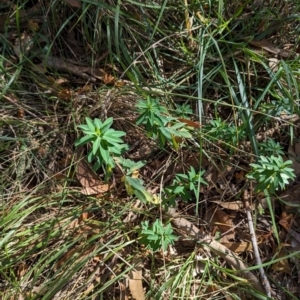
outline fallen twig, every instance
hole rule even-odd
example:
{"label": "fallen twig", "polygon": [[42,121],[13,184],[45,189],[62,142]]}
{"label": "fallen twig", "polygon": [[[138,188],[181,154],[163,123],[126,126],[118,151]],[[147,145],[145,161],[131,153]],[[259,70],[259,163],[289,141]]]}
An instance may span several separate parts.
{"label": "fallen twig", "polygon": [[252,212],[249,203],[249,194],[246,188],[243,192],[242,199],[243,199],[247,217],[248,221],[249,231],[251,237],[251,241],[253,246],[254,253],[257,265],[260,266],[259,268],[262,284],[266,293],[270,298],[271,296],[271,289],[270,284],[266,275],[264,269],[261,265],[262,264],[261,259],[259,253],[256,237],[252,218]]}

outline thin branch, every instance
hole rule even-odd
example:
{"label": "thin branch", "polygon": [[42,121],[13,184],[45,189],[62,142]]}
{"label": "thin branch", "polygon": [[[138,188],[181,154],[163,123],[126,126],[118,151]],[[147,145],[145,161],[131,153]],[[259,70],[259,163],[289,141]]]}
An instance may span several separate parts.
{"label": "thin branch", "polygon": [[249,231],[251,238],[251,239],[253,246],[254,253],[256,261],[256,263],[259,267],[259,270],[261,278],[261,282],[268,297],[271,297],[271,289],[270,284],[266,275],[264,269],[261,265],[262,265],[262,263],[259,252],[257,243],[256,236],[253,224],[252,214],[251,209],[249,203],[249,199],[250,197],[248,191],[245,189],[243,192],[242,197],[244,204],[248,221]]}

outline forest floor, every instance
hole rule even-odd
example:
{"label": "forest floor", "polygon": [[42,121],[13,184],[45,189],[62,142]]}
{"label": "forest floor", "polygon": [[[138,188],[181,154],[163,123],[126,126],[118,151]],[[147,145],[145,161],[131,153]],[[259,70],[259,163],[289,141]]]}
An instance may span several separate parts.
{"label": "forest floor", "polygon": [[0,131],[1,232],[0,245],[0,298],[5,300],[18,299],[137,299],[300,299],[300,293],[300,199],[299,25],[300,5],[291,1],[247,1],[237,4],[230,1],[129,1],[105,0],[101,1],[75,0],[53,1],[35,0],[5,1],[0,4],[0,60],[1,64]]}

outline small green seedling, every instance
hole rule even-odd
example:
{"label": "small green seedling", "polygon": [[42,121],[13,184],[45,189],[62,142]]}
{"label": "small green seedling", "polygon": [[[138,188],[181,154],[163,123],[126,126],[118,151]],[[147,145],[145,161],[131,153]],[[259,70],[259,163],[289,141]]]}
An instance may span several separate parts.
{"label": "small green seedling", "polygon": [[239,126],[231,125],[220,119],[214,119],[216,120],[211,120],[208,124],[203,127],[203,130],[208,139],[209,140],[214,143],[217,141],[222,141],[222,146],[223,144],[226,149],[233,151],[234,148],[237,147],[238,142],[244,138],[245,136],[245,131],[242,126]]}
{"label": "small green seedling", "polygon": [[284,155],[283,148],[280,144],[280,143],[274,141],[274,140],[270,138],[266,141],[258,144],[258,145],[260,149],[261,153],[263,153],[265,157],[266,156],[274,155],[275,156]]}
{"label": "small green seedling", "polygon": [[[185,201],[191,201],[195,196],[196,198],[199,191],[199,187],[198,189],[199,184],[203,184],[207,185],[208,183],[203,179],[203,175],[206,171],[200,171],[197,173],[193,167],[191,167],[187,174],[177,174],[174,179],[173,184],[165,189],[165,190],[169,196],[170,195],[171,199],[175,199],[177,197]],[[172,205],[174,201],[170,201]]]}
{"label": "small green seedling", "polygon": [[270,191],[270,193],[274,193],[279,188],[283,189],[289,184],[289,180],[293,180],[297,176],[295,176],[294,171],[290,166],[292,165],[292,161],[288,160],[284,162],[281,156],[276,157],[272,155],[269,157],[261,156],[257,163],[250,164],[252,170],[248,175],[247,173],[247,178],[257,181],[256,191],[262,191],[266,189]]}
{"label": "small green seedling", "polygon": [[136,122],[137,125],[144,125],[149,137],[157,138],[159,142],[160,147],[163,148],[167,141],[172,145],[174,149],[178,149],[177,141],[175,137],[188,138],[192,138],[191,134],[186,128],[186,124],[179,122],[177,118],[169,116],[168,112],[162,104],[158,100],[148,97],[146,101],[140,100],[136,105],[139,116]]}
{"label": "small green seedling", "polygon": [[86,123],[78,126],[83,132],[86,135],[75,142],[75,146],[79,146],[91,143],[92,147],[87,157],[89,162],[93,163],[94,161],[93,170],[98,170],[102,165],[106,165],[106,170],[110,170],[111,168],[115,167],[114,156],[120,156],[128,147],[123,141],[120,137],[124,136],[125,132],[115,130],[110,128],[113,122],[113,118],[108,118],[103,122],[96,118],[92,120],[86,116]]}
{"label": "small green seedling", "polygon": [[140,242],[145,245],[146,245],[148,249],[152,250],[154,252],[159,250],[162,249],[165,251],[169,245],[173,245],[175,240],[177,240],[176,236],[172,234],[174,232],[170,223],[168,225],[164,226],[163,225],[161,221],[162,220],[156,219],[156,220],[152,225],[152,229],[151,227],[148,220],[141,223],[142,227],[142,229],[140,232]]}

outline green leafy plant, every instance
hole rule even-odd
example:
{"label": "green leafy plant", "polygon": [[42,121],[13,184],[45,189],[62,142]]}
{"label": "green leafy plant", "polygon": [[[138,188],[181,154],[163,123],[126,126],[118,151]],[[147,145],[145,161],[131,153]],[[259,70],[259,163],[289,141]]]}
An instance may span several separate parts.
{"label": "green leafy plant", "polygon": [[147,220],[141,223],[142,227],[141,231],[140,232],[140,242],[145,245],[147,246],[147,248],[155,252],[161,249],[166,250],[169,245],[173,245],[175,240],[177,240],[176,236],[172,234],[174,232],[170,223],[165,226],[162,224],[161,220],[157,219],[156,220],[152,225],[152,228],[149,224],[149,221]]}
{"label": "green leafy plant", "polygon": [[205,126],[204,126],[203,130],[210,141],[215,142],[221,140],[225,147],[226,148],[232,149],[232,146],[236,146],[239,141],[245,137],[245,130],[242,129],[242,127],[238,127],[234,125],[230,125],[224,121],[220,119],[214,119],[216,120],[212,120]]}
{"label": "green leafy plant", "polygon": [[135,194],[141,202],[145,203],[145,204],[150,202],[156,204],[160,203],[160,202],[159,198],[147,191],[144,185],[144,181],[142,179],[138,178],[138,170],[146,164],[146,162],[142,161],[135,162],[129,159],[125,159],[121,157],[117,157],[119,158],[115,158],[116,162],[120,164],[122,166],[124,173],[122,180],[124,182],[126,190],[128,195],[132,195]]}
{"label": "green leafy plant", "polygon": [[94,162],[93,169],[98,170],[104,163],[108,170],[115,167],[114,156],[120,156],[128,147],[123,141],[120,137],[124,136],[125,132],[115,130],[110,128],[113,122],[113,118],[108,118],[103,122],[96,118],[92,120],[86,116],[86,124],[82,124],[78,126],[82,131],[86,135],[75,142],[75,146],[79,146],[91,143],[92,144],[92,148],[89,152],[87,157],[89,162],[92,163]]}
{"label": "green leafy plant", "polygon": [[136,122],[138,125],[141,124],[145,125],[145,128],[147,132],[153,132],[153,129],[164,125],[164,124],[167,120],[166,115],[167,117],[167,111],[165,107],[156,99],[152,99],[149,95],[146,101],[142,100],[138,101],[136,105],[138,113],[140,114]]}
{"label": "green leafy plant", "polygon": [[120,156],[121,157],[116,157],[115,160],[118,163],[123,167],[126,175],[129,176],[135,173],[136,172],[146,164],[146,161],[140,161],[134,162],[133,160],[129,159],[124,159],[124,158]]}
{"label": "green leafy plant", "polygon": [[169,196],[167,201],[171,204],[173,204],[176,197],[180,197],[182,200],[189,201],[193,199],[199,192],[198,187],[199,183],[207,185],[208,184],[202,177],[205,172],[206,171],[200,171],[197,173],[193,167],[191,167],[187,174],[177,174],[171,186],[167,187],[166,188],[165,190]]}
{"label": "green leafy plant", "polygon": [[273,155],[269,157],[261,156],[257,163],[250,164],[252,170],[248,175],[247,173],[247,178],[257,181],[256,191],[262,191],[266,189],[273,193],[279,188],[284,189],[287,184],[289,184],[289,180],[293,180],[296,177],[292,168],[289,167],[293,164],[290,160],[284,161],[283,160],[282,156],[275,157]]}
{"label": "green leafy plant", "polygon": [[190,138],[192,137],[189,131],[185,128],[186,124],[180,122],[174,117],[168,115],[168,111],[166,109],[157,99],[153,99],[149,96],[146,101],[140,100],[136,105],[139,115],[136,122],[137,125],[143,124],[144,125],[149,137],[157,138],[159,141],[160,147],[163,148],[167,140],[176,150],[178,147],[177,141],[174,137]]}
{"label": "green leafy plant", "polygon": [[262,111],[263,112],[271,116],[279,116],[283,113],[288,114],[292,114],[294,110],[294,105],[290,98],[285,97],[281,97],[278,92],[277,90],[273,95],[275,99],[276,100],[271,100],[270,103],[264,103],[261,105]]}
{"label": "green leafy plant", "polygon": [[193,113],[193,111],[189,104],[185,104],[179,105],[177,103],[175,112],[176,116],[183,118],[185,118],[189,119],[190,117]]}
{"label": "green leafy plant", "polygon": [[160,200],[158,196],[154,195],[147,191],[144,185],[144,181],[143,180],[139,178],[126,175],[123,178],[124,183],[128,194],[131,195],[135,194],[141,202],[146,203],[160,204]]}
{"label": "green leafy plant", "polygon": [[266,156],[273,155],[275,156],[284,155],[283,148],[280,144],[281,143],[276,142],[272,139],[269,139],[265,142],[259,143],[258,145],[259,147],[261,152]]}

